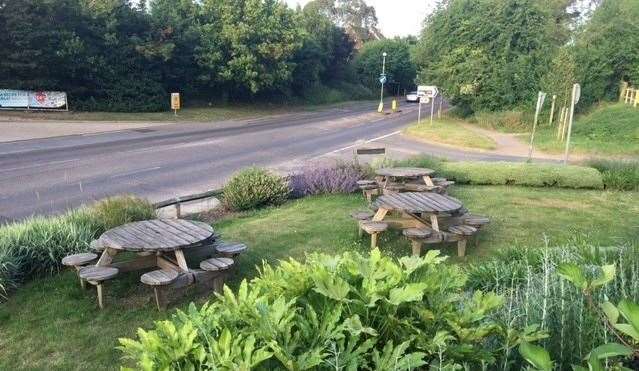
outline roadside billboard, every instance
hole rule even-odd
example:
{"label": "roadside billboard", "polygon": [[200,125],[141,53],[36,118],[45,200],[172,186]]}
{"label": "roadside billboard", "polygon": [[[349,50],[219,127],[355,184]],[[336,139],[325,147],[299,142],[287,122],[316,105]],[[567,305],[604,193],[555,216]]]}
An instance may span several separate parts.
{"label": "roadside billboard", "polygon": [[67,109],[67,96],[65,92],[49,91],[30,91],[6,89],[0,89],[0,109]]}

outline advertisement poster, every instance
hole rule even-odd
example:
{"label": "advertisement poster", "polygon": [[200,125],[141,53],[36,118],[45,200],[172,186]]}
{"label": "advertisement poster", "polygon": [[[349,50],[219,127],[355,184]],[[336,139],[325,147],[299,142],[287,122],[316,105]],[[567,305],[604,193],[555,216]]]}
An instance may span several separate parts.
{"label": "advertisement poster", "polygon": [[28,91],[4,89],[0,89],[0,108],[48,109],[61,109],[66,108],[67,102],[67,98],[66,93],[62,92],[46,91]]}

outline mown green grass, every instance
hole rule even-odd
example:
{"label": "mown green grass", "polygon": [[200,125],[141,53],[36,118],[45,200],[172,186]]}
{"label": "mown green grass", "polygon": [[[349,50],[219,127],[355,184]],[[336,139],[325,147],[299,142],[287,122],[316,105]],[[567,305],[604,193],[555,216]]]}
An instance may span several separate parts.
{"label": "mown green grass", "polygon": [[491,150],[496,149],[496,142],[489,137],[475,132],[465,127],[462,121],[450,118],[444,118],[434,121],[432,126],[427,118],[420,124],[415,123],[405,129],[404,133],[409,136],[421,140],[440,143],[460,147],[487,150]]}
{"label": "mown green grass", "polygon": [[[615,104],[600,107],[585,115],[577,117],[573,125],[571,137],[571,148],[574,153],[605,156],[620,156],[625,157],[639,156],[639,108],[635,108],[629,105]],[[566,145],[557,139],[557,128],[556,124],[552,127],[543,124],[535,141],[537,149],[549,152],[562,152]]]}
{"label": "mown green grass", "polygon": [[[81,291],[74,272],[67,271],[63,274],[44,277],[27,283],[12,294],[7,302],[0,305],[0,369],[71,370],[81,369],[110,370],[119,368],[121,354],[115,349],[118,337],[133,337],[138,327],[149,328],[153,320],[166,318],[177,308],[186,308],[191,299],[201,304],[206,298],[188,295],[166,313],[157,312],[151,299],[151,292],[137,281],[139,274],[132,273],[111,282],[107,288],[108,307],[102,311],[97,310],[94,290]],[[636,216],[639,212],[639,194],[635,192],[622,192],[500,186],[455,186],[452,191],[472,212],[489,215],[493,222],[477,237],[478,246],[471,244],[469,251],[471,260],[478,260],[505,247],[543,247],[545,235],[554,247],[578,238],[586,239],[593,244],[606,245],[637,238],[639,231]],[[214,223],[225,239],[246,242],[251,249],[239,260],[238,270],[230,284],[235,287],[240,279],[253,277],[257,271],[253,268],[264,260],[271,262],[290,257],[301,259],[309,252],[340,253],[346,250],[367,251],[369,241],[357,239],[354,221],[348,216],[351,211],[366,207],[360,194],[310,197],[290,202],[279,207],[233,215]],[[396,233],[388,233],[379,241],[383,253],[401,256],[410,253],[409,243]],[[445,254],[455,254],[454,246],[442,248]]]}

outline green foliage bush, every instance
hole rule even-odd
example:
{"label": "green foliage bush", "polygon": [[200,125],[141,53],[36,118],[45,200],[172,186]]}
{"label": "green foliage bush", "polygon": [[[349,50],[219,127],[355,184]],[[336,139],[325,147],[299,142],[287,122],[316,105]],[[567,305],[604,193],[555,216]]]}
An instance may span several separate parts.
{"label": "green foliage bush", "polygon": [[556,187],[582,189],[603,189],[604,185],[601,173],[595,168],[580,166],[568,166],[553,164],[544,164],[497,162],[467,161],[461,162],[447,161],[433,156],[425,155],[397,161],[386,159],[381,163],[372,164],[377,167],[386,166],[409,166],[430,168],[436,171],[438,176],[446,177],[460,184],[491,185],[513,185],[539,187]]}
{"label": "green foliage bush", "polygon": [[[236,293],[225,287],[224,294],[198,309],[193,304],[186,313],[179,311],[171,321],[158,321],[152,331],[138,330],[138,340],[120,339],[122,351],[141,369],[221,369],[226,370],[251,369],[270,370],[274,369],[409,370],[427,365],[435,369],[477,369],[494,364],[498,352],[507,352],[522,340],[520,334],[514,329],[506,334],[502,325],[490,319],[502,305],[505,298],[490,293],[465,291],[466,278],[458,266],[445,264],[438,251],[430,251],[423,257],[403,257],[398,263],[374,250],[368,257],[353,253],[346,253],[342,256],[310,255],[305,264],[292,260],[282,262],[275,268],[265,264],[258,277],[250,283],[243,281]],[[528,330],[525,337],[533,340],[542,335]]]}
{"label": "green foliage bush", "polygon": [[155,212],[152,206],[146,202],[132,197],[112,198],[98,203],[93,207],[82,208],[60,216],[47,217],[41,216],[32,218],[0,227],[0,293],[5,294],[10,289],[16,287],[21,280],[30,278],[36,275],[53,273],[59,271],[61,259],[67,255],[87,250],[91,241],[96,238],[108,228],[137,220],[148,219],[155,216]]}
{"label": "green foliage bush", "polygon": [[499,185],[514,185],[544,187],[603,189],[603,182],[601,174],[598,170],[589,167],[548,164],[515,163],[503,162],[444,162],[443,167],[443,173],[448,178],[464,184]]}
{"label": "green foliage bush", "polygon": [[536,323],[550,336],[540,343],[549,350],[559,369],[570,369],[570,364],[580,364],[592,349],[602,344],[614,340],[597,314],[588,310],[589,303],[581,288],[576,288],[558,275],[557,266],[568,263],[584,267],[588,279],[601,275],[600,266],[613,264],[616,268],[616,277],[601,291],[594,294],[597,301],[609,300],[616,303],[623,299],[637,301],[639,297],[639,240],[617,246],[603,247],[590,245],[587,236],[577,236],[573,242],[564,246],[550,247],[539,249],[523,249],[515,248],[499,252],[493,257],[471,264],[464,269],[469,278],[468,284],[471,289],[494,291],[505,296],[506,303],[494,318],[499,322],[511,324],[516,327]]}
{"label": "green foliage bush", "polygon": [[639,161],[625,160],[601,160],[593,160],[588,162],[588,165],[599,170],[602,173],[604,185],[609,189],[613,189],[631,191],[639,191]]}
{"label": "green foliage bush", "polygon": [[252,209],[264,206],[282,204],[286,199],[290,192],[289,186],[283,178],[271,173],[267,170],[259,168],[253,167],[242,170],[234,175],[224,188],[224,195],[223,200],[226,207],[232,210],[240,211]]}

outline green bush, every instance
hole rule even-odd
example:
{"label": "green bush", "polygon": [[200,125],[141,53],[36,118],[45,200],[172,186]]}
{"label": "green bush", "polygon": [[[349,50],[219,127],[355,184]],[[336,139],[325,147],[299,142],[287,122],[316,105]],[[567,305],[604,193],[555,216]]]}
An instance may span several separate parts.
{"label": "green bush", "polygon": [[571,263],[586,267],[588,277],[598,276],[599,272],[598,266],[612,264],[616,267],[616,278],[596,295],[597,301],[606,298],[615,303],[623,299],[637,301],[639,297],[639,244],[635,241],[629,244],[614,247],[604,247],[592,246],[587,241],[589,236],[581,236],[572,243],[564,246],[550,247],[539,249],[512,249],[503,251],[491,258],[466,266],[465,271],[469,278],[468,284],[471,289],[494,291],[506,297],[506,303],[495,317],[497,321],[515,326],[525,326],[532,323],[540,324],[542,330],[550,335],[541,344],[550,351],[553,360],[557,362],[557,370],[570,369],[570,364],[579,364],[592,349],[611,340],[611,335],[599,318],[588,309],[588,303],[581,289],[576,288],[561,278],[557,273],[557,267],[562,264]]}
{"label": "green bush", "polygon": [[60,269],[60,263],[62,258],[67,255],[87,250],[91,241],[96,238],[107,229],[132,221],[152,218],[156,215],[153,207],[147,202],[131,197],[108,199],[97,203],[94,207],[82,208],[60,216],[46,217],[41,216],[32,218],[0,227],[0,294],[6,295],[6,291],[15,287],[21,280],[30,278],[39,274],[48,274],[56,272]]}
{"label": "green bush", "polygon": [[[277,268],[264,264],[259,276],[250,283],[243,282],[235,294],[226,286],[222,296],[198,309],[192,304],[187,313],[178,311],[171,321],[158,321],[152,331],[138,330],[139,340],[121,339],[121,350],[142,369],[216,369],[233,370],[246,369],[393,370],[417,369],[425,365],[441,370],[478,369],[494,364],[497,354],[510,351],[521,340],[520,333],[512,329],[505,338],[503,325],[491,320],[491,316],[502,306],[505,298],[490,293],[465,291],[466,278],[458,266],[446,264],[438,251],[430,251],[423,257],[403,257],[398,263],[374,250],[369,257],[347,252],[342,256],[310,255],[305,264],[292,260],[281,262]],[[529,341],[541,337],[536,331],[529,329],[526,336]]]}
{"label": "green bush", "polygon": [[623,160],[593,160],[588,163],[588,165],[599,170],[602,174],[604,183],[606,188],[631,191],[635,191],[639,190],[639,161]]}
{"label": "green bush", "polygon": [[283,203],[290,192],[287,182],[282,178],[264,169],[252,167],[243,170],[234,175],[224,188],[224,195],[223,200],[227,208],[238,211],[248,210],[269,205],[277,205]]}
{"label": "green bush", "polygon": [[582,189],[603,189],[603,181],[601,173],[595,168],[579,166],[567,166],[555,164],[542,164],[499,162],[485,162],[477,161],[459,162],[447,161],[433,156],[423,155],[397,161],[387,159],[373,165],[377,167],[386,166],[409,166],[430,168],[436,171],[436,176],[442,176],[461,184],[490,185],[512,185],[542,187],[556,187]]}
{"label": "green bush", "polygon": [[549,187],[603,189],[603,182],[601,174],[598,170],[588,167],[547,164],[514,163],[504,162],[444,162],[443,167],[443,174],[448,178],[464,184],[499,185],[514,185],[544,187]]}

